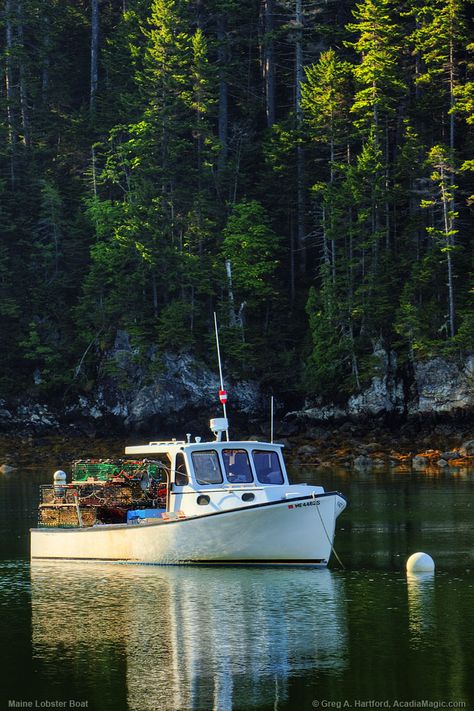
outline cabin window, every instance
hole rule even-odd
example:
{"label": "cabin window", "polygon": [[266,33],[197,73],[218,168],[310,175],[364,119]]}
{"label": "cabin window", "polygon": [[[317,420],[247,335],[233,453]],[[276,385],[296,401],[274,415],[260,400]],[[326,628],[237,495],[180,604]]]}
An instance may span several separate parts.
{"label": "cabin window", "polygon": [[284,479],[278,454],[274,451],[253,450],[252,454],[257,477],[259,482],[265,484],[284,484]]}
{"label": "cabin window", "polygon": [[222,454],[226,475],[229,483],[248,483],[253,481],[253,478],[247,451],[242,449],[223,449]]}
{"label": "cabin window", "polygon": [[211,451],[201,451],[193,452],[192,455],[193,464],[197,482],[204,485],[211,484],[219,484],[223,482],[223,479],[218,457],[217,452],[213,450]]}
{"label": "cabin window", "polygon": [[179,453],[176,455],[175,466],[175,484],[178,486],[186,486],[189,482],[185,459],[183,453]]}

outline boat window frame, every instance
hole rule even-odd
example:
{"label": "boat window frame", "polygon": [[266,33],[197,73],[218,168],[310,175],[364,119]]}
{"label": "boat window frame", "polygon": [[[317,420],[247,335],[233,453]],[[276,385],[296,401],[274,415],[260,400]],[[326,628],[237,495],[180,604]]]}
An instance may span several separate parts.
{"label": "boat window frame", "polygon": [[[191,458],[194,478],[197,484],[201,486],[216,486],[224,484],[224,478],[223,474],[221,461],[219,456],[219,452],[215,449],[211,448],[210,449],[196,450],[191,452]],[[218,471],[220,474],[220,481],[203,481],[198,478],[198,473],[196,467],[194,456],[197,455],[202,455],[204,454],[213,454],[217,463],[218,467]]]}
{"label": "boat window frame", "polygon": [[[272,485],[281,486],[286,484],[285,471],[281,461],[280,452],[274,449],[252,449],[251,453],[252,455],[251,459],[258,483],[265,485]],[[271,455],[275,456],[278,463],[278,466],[281,477],[281,481],[277,482],[262,481],[259,475],[259,469],[256,463],[255,458],[255,454],[264,454]]]}
{"label": "boat window frame", "polygon": [[[181,488],[190,485],[190,476],[189,467],[187,462],[186,457],[183,451],[180,451],[175,454],[174,460],[173,471],[173,481],[175,486]],[[185,469],[186,474],[185,475],[181,472],[177,472],[177,467],[178,457],[182,458]],[[177,478],[177,473],[184,477],[186,475],[186,483],[178,483]]]}
{"label": "boat window frame", "polygon": [[[225,448],[221,448],[220,452],[222,460],[226,481],[230,484],[238,483],[239,484],[251,484],[255,483],[254,469],[252,466],[252,458],[248,449],[243,447],[227,447]],[[250,475],[250,479],[242,481],[237,480],[233,481],[229,478],[229,473],[226,464],[225,452],[234,452],[245,453],[247,461],[248,467],[248,471]]]}

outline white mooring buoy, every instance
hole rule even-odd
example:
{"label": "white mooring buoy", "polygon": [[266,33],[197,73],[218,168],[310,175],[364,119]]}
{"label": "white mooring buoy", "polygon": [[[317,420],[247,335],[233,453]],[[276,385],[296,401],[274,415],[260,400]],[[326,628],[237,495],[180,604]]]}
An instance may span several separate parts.
{"label": "white mooring buoy", "polygon": [[418,552],[413,554],[409,557],[407,561],[406,566],[407,573],[417,573],[434,572],[435,568],[435,564],[433,559],[427,554],[423,552]]}

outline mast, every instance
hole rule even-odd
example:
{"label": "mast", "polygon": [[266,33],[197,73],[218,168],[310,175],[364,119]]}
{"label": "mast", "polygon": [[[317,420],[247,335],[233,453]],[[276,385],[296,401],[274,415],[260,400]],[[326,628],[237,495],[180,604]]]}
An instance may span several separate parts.
{"label": "mast", "polygon": [[220,384],[219,398],[222,405],[224,417],[227,423],[226,432],[226,438],[229,442],[229,436],[227,416],[226,410],[227,394],[224,387],[220,349],[218,329],[217,319],[216,312],[214,312],[214,318],[215,332],[218,361]]}

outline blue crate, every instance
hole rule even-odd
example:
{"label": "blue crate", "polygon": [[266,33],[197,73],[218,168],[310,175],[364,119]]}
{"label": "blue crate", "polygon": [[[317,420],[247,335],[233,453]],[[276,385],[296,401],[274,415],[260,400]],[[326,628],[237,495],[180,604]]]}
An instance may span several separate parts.
{"label": "blue crate", "polygon": [[161,518],[161,514],[166,510],[164,509],[141,509],[137,510],[129,510],[127,513],[127,523],[133,522],[137,522],[141,519],[156,518]]}

